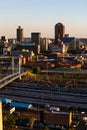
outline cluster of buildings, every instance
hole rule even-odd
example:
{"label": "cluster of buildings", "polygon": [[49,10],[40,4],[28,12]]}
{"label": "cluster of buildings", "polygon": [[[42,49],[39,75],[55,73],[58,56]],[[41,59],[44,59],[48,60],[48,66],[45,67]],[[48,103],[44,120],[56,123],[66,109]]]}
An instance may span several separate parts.
{"label": "cluster of buildings", "polygon": [[[54,51],[65,54],[68,53],[74,54],[85,53],[87,49],[87,39],[78,39],[74,37],[69,37],[69,34],[65,34],[65,26],[61,23],[57,23],[55,26],[55,39],[54,43],[56,44],[52,44],[52,48],[51,46],[52,51]],[[54,47],[55,49],[56,50],[53,49]]]}
{"label": "cluster of buildings", "polygon": [[7,50],[8,54],[12,54],[12,53],[15,47],[16,49],[17,47],[18,52],[22,50],[26,52],[27,51],[35,53],[35,55],[42,53],[48,52],[51,53],[60,53],[64,54],[69,53],[85,53],[87,50],[87,39],[77,39],[74,37],[69,37],[69,34],[65,34],[65,26],[61,23],[57,23],[55,26],[55,37],[54,39],[48,38],[43,38],[41,37],[41,33],[37,32],[35,32],[31,33],[31,38],[24,38],[24,31],[22,27],[21,29],[21,26],[18,27],[16,31],[17,31],[17,35],[16,39],[9,39],[4,36],[1,36],[0,45],[0,54],[2,54],[6,55],[5,53]]}
{"label": "cluster of buildings", "polygon": [[0,43],[0,55],[4,55],[19,56],[20,56],[24,57],[29,56],[31,60],[32,58],[32,56],[43,55],[50,56],[50,58],[52,58],[60,54],[64,56],[68,54],[86,54],[87,52],[87,39],[85,38],[86,39],[71,37],[70,38],[68,33],[67,35],[65,32],[65,26],[61,23],[57,23],[55,26],[55,38],[42,38],[40,32],[32,32],[30,38],[25,38],[24,35],[24,31],[22,27],[20,26],[18,27],[16,31],[17,37],[14,39],[9,39],[4,36],[1,36]]}

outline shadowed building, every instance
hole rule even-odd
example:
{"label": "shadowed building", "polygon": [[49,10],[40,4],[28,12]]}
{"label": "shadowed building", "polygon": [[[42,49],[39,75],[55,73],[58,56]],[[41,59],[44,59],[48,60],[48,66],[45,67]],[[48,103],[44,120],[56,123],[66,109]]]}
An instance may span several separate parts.
{"label": "shadowed building", "polygon": [[23,27],[22,29],[20,25],[17,29],[17,40],[18,42],[22,42],[23,40]]}
{"label": "shadowed building", "polygon": [[48,51],[49,42],[50,43],[52,42],[47,38],[41,38],[40,49],[41,47],[41,52],[45,52]]}
{"label": "shadowed building", "polygon": [[61,23],[57,23],[55,26],[55,44],[59,43],[58,42],[58,39],[62,37],[65,37],[65,26]]}
{"label": "shadowed building", "polygon": [[36,45],[40,45],[40,43],[41,33],[35,32],[37,33],[31,33],[31,41],[35,43]]}
{"label": "shadowed building", "polygon": [[18,56],[23,55],[24,56],[28,56],[28,54],[30,54],[32,52],[36,55],[40,53],[40,45],[36,45],[35,43],[31,42],[20,42],[16,47],[16,49],[12,51],[12,55],[14,56]]}

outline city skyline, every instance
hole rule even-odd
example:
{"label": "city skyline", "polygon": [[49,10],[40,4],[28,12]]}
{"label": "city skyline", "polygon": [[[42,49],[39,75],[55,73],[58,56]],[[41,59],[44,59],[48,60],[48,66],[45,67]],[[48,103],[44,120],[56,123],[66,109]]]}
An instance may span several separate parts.
{"label": "city skyline", "polygon": [[68,32],[70,36],[73,37],[73,36],[76,37],[87,38],[87,19],[86,15],[87,9],[86,10],[87,5],[87,1],[85,0],[81,1],[77,0],[43,0],[45,1],[37,0],[0,0],[0,18],[1,16],[0,23],[0,36],[6,35],[8,38],[15,38],[16,36],[16,30],[18,26],[21,26],[24,30],[24,37],[31,37],[31,33],[34,32],[40,32],[42,37],[54,38],[55,30],[54,31],[55,25],[55,24],[61,22],[65,27],[65,31],[66,35]]}

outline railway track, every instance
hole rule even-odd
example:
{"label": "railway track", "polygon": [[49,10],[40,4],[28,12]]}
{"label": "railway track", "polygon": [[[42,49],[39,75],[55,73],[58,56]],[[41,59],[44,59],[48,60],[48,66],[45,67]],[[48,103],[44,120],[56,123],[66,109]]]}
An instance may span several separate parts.
{"label": "railway track", "polygon": [[[66,91],[66,89],[62,87],[63,88],[48,86],[49,87],[45,86],[41,85],[41,87],[39,84],[39,86],[35,84],[36,85],[32,84],[27,84],[29,83],[25,84],[21,83],[23,84],[17,83],[18,84],[14,83],[12,83],[10,84],[4,88],[0,90],[0,97],[8,98],[13,100],[14,101],[18,101],[23,102],[30,103],[38,105],[38,104],[43,105],[41,104],[47,105],[47,104],[51,105],[60,106],[69,106],[74,108],[74,107],[87,109],[87,93],[84,89],[84,92],[82,88],[82,90],[78,88],[78,92],[74,93],[75,89],[76,88]],[[72,90],[74,91],[71,91]]]}

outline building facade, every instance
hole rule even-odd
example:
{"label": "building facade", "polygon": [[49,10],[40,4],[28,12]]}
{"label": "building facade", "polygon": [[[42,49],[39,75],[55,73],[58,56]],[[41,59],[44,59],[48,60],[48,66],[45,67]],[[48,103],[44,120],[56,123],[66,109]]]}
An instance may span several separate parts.
{"label": "building facade", "polygon": [[78,39],[74,39],[70,44],[68,50],[68,51],[76,54],[77,52],[77,54],[82,53],[86,50],[86,44],[82,41]]}
{"label": "building facade", "polygon": [[29,52],[32,52],[36,55],[40,53],[40,45],[35,45],[35,43],[31,42],[22,42],[16,46],[16,50],[12,51],[12,55],[18,55],[16,56],[20,55],[24,55],[22,54],[27,55],[31,53]]}
{"label": "building facade", "polygon": [[48,51],[48,47],[50,42],[48,38],[42,38],[41,41],[40,45],[41,51],[42,52]]}
{"label": "building facade", "polygon": [[53,53],[54,52],[61,53],[65,53],[65,45],[63,44],[59,46],[58,44],[49,44],[49,51]]}
{"label": "building facade", "polygon": [[59,43],[58,42],[58,39],[62,37],[65,37],[65,26],[61,23],[57,23],[55,26],[55,44]]}
{"label": "building facade", "polygon": [[23,40],[23,27],[22,29],[20,25],[17,29],[17,40],[18,42],[22,42]]}
{"label": "building facade", "polygon": [[35,32],[36,33],[31,33],[31,42],[35,43],[36,45],[40,45],[41,33]]}

